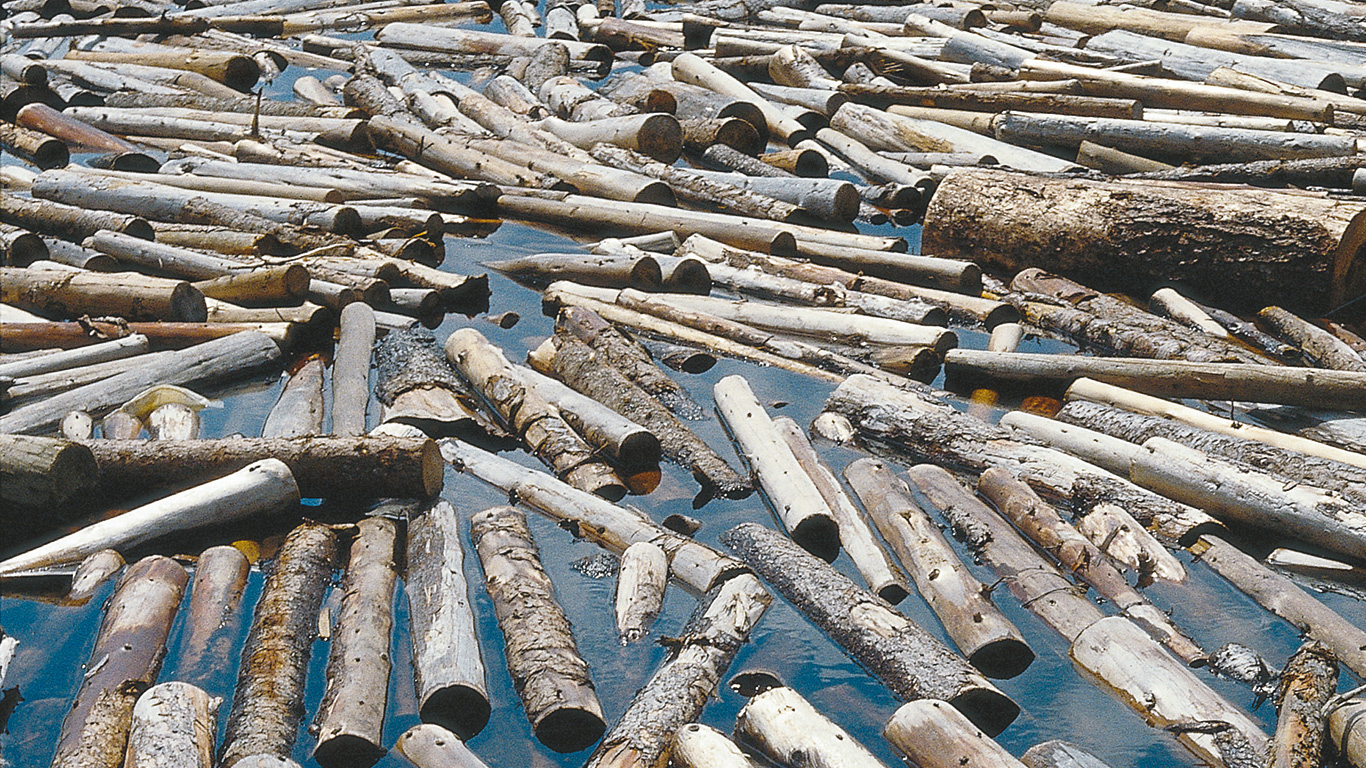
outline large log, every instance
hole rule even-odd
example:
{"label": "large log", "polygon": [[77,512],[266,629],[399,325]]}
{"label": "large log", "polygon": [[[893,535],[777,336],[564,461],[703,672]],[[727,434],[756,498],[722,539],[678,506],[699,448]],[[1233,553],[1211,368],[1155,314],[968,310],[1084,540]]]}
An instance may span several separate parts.
{"label": "large log", "polygon": [[269,756],[288,761],[297,738],[299,723],[304,714],[304,685],[323,596],[330,582],[337,553],[337,536],[326,526],[306,522],[291,532],[279,551],[262,590],[244,650],[218,763],[226,768],[251,761],[254,756]]}
{"label": "large log", "polygon": [[52,438],[15,435],[1,435],[0,440],[0,497],[5,503],[56,510],[63,510],[67,501],[95,487],[98,480],[98,467],[89,451],[79,444]]}
{"label": "large log", "polygon": [[1276,302],[1310,312],[1326,312],[1366,293],[1366,270],[1360,250],[1366,237],[1366,206],[1307,194],[1180,187],[1139,182],[1108,182],[1039,178],[986,169],[956,169],[945,177],[926,212],[922,248],[946,257],[971,257],[988,266],[1011,271],[1028,266],[1042,267],[1098,286],[1147,294],[1159,282],[1172,281],[1211,295],[1220,295],[1227,304],[1259,308]]}
{"label": "large log", "polygon": [[645,350],[630,338],[590,310],[570,306],[557,317],[557,324],[594,349],[609,364],[618,370],[648,394],[657,399],[672,411],[686,418],[701,418],[701,408],[691,399],[683,388],[656,365]]}
{"label": "large log", "polygon": [[0,281],[5,286],[0,296],[6,303],[56,317],[102,316],[113,315],[132,320],[161,320],[202,323],[208,316],[203,294],[187,282],[123,272],[119,273],[70,272],[0,267]]}
{"label": "large log", "polygon": [[1336,752],[1353,768],[1361,768],[1366,765],[1366,699],[1356,698],[1347,701],[1332,710],[1328,719],[1328,735],[1336,748]]}
{"label": "large log", "polygon": [[129,768],[211,768],[218,706],[221,700],[210,696],[201,689],[185,682],[168,682],[151,687],[139,697],[133,708],[125,765]]}
{"label": "large log", "polygon": [[413,425],[434,436],[465,434],[474,437],[503,433],[490,416],[477,407],[474,393],[452,367],[430,331],[422,328],[387,332],[375,348],[376,370],[375,398],[383,405],[380,421],[385,424],[396,422]]}
{"label": "large log", "polygon": [[522,512],[512,507],[494,507],[471,517],[471,536],[483,566],[487,586],[504,639],[508,668],[538,740],[556,752],[576,752],[598,741],[606,727],[586,661],[579,655],[570,624],[556,598],[554,589],[540,562],[539,553]]}
{"label": "large log", "polygon": [[802,764],[816,766],[838,766],[850,768],[885,768],[884,764],[842,728],[819,712],[813,705],[793,689],[782,686],[764,691],[751,698],[737,715],[736,735],[759,750],[761,754],[783,765]]}
{"label": "large log", "polygon": [[923,629],[813,555],[808,554],[779,533],[748,522],[725,532],[723,542],[863,665],[878,677],[898,698],[908,701],[934,697],[948,701],[990,733],[999,733],[1018,715],[1019,707],[958,656]]}

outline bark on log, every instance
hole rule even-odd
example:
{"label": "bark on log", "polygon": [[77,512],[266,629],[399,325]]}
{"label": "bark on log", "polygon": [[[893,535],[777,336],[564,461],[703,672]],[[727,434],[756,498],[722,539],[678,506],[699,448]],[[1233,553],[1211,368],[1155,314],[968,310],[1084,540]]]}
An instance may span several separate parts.
{"label": "bark on log", "polygon": [[776,687],[763,692],[751,698],[737,715],[736,736],[756,747],[764,756],[784,765],[798,764],[819,768],[887,768],[872,753],[838,725],[820,713],[812,704],[790,687]]}
{"label": "bark on log", "polygon": [[0,281],[5,285],[0,297],[7,303],[56,317],[75,317],[83,315],[116,315],[132,320],[164,320],[202,323],[208,316],[203,294],[187,282],[125,273],[64,272],[0,267]]}
{"label": "bark on log", "polygon": [[777,533],[749,522],[727,531],[721,539],[800,610],[891,689],[898,698],[908,701],[934,697],[948,701],[990,733],[999,733],[1018,715],[1019,707],[984,678],[963,659],[881,600]]}
{"label": "bark on log", "polygon": [[[1280,301],[1299,311],[1324,312],[1366,293],[1366,260],[1360,254],[1366,228],[1362,205],[1302,194],[1139,185],[1135,183],[1040,179],[993,170],[957,169],[946,176],[926,212],[922,249],[944,256],[970,255],[986,265],[1009,271],[1035,265],[1102,287],[1148,294],[1154,283],[1173,281],[1210,295],[1220,295],[1229,305],[1262,307]],[[1295,285],[1292,293],[1266,286]]]}
{"label": "bark on log", "polygon": [[151,687],[140,696],[133,708],[125,762],[126,768],[211,768],[218,706],[221,700],[210,696],[201,689],[185,682],[168,682]]}
{"label": "bark on log", "polygon": [[359,521],[342,584],[343,596],[330,644],[326,675],[327,685],[312,726],[318,741],[312,757],[326,767],[363,768],[372,765],[387,752],[381,733],[385,719],[391,662],[390,649],[393,624],[393,594],[397,578],[396,549],[398,533],[394,520],[372,516]]}
{"label": "bark on log", "polygon": [[152,226],[143,218],[97,210],[20,198],[6,194],[0,196],[0,221],[32,231],[76,242],[80,242],[102,229],[118,231],[149,240],[155,236]]}
{"label": "bark on log", "polygon": [[752,574],[744,573],[708,588],[675,643],[670,646],[668,657],[636,694],[621,717],[586,764],[585,768],[658,768],[668,762],[674,738],[686,725],[697,720],[709,698],[713,695],[730,665],[773,600]]}
{"label": "bark on log", "polygon": [[955,766],[991,766],[995,768],[1024,768],[1022,764],[946,702],[930,699],[906,703],[898,708],[884,727],[883,735],[899,753],[921,768],[951,768]]}
{"label": "bark on log", "polygon": [[660,401],[671,411],[685,418],[702,418],[702,410],[674,380],[656,366],[647,353],[636,343],[590,310],[570,307],[564,310],[557,318],[557,324],[591,347],[611,365],[632,381],[646,393]]}
{"label": "bark on log", "polygon": [[495,507],[471,517],[471,536],[483,566],[487,586],[504,638],[508,668],[538,740],[556,752],[576,752],[598,741],[606,727],[586,662],[579,655],[571,627],[555,597],[555,591],[540,562],[539,553],[521,512],[513,507]]}
{"label": "bark on log", "polygon": [[625,645],[640,639],[648,632],[661,608],[668,577],[668,561],[664,551],[656,545],[648,542],[638,542],[628,547],[621,557],[614,604],[617,630],[621,643]]}
{"label": "bark on log", "polygon": [[596,448],[604,452],[620,465],[627,467],[644,467],[657,463],[660,457],[659,439],[645,427],[629,419],[596,400],[579,393],[564,384],[537,371],[515,366],[514,370],[533,391],[555,407],[566,422]]}
{"label": "bark on log", "polygon": [[296,302],[303,299],[307,292],[310,275],[305,267],[297,264],[290,264],[256,269],[246,272],[203,281],[195,284],[205,296],[244,306],[271,306]]}
{"label": "bark on log", "polygon": [[107,766],[115,768],[123,764],[128,725],[137,695],[155,681],[165,652],[165,645],[189,576],[180,565],[165,557],[152,556],[135,563],[125,571],[107,608],[91,655],[92,661],[62,724],[53,765],[58,766]]}
{"label": "bark on log", "polygon": [[482,730],[490,714],[484,667],[475,628],[475,618],[463,572],[464,555],[456,511],[450,503],[440,499],[428,506],[422,514],[408,522],[405,589],[409,605],[410,631],[416,688],[421,718],[470,739]]}
{"label": "bark on log", "polygon": [[429,439],[373,436],[339,437],[326,436],[293,438],[233,438],[162,442],[92,440],[88,445],[101,468],[101,488],[110,494],[125,495],[164,485],[216,474],[220,475],[267,458],[276,458],[288,466],[305,498],[432,498],[442,489],[444,468],[436,444]]}
{"label": "bark on log", "polygon": [[1338,683],[1338,664],[1332,653],[1319,643],[1311,642],[1303,645],[1289,660],[1278,685],[1275,698],[1278,714],[1277,728],[1270,748],[1269,768],[1309,768],[1322,765],[1327,724],[1326,708],[1336,691]]}
{"label": "bark on log", "polygon": [[651,255],[630,256],[615,254],[586,256],[582,254],[538,254],[513,259],[485,262],[483,266],[526,280],[544,284],[558,280],[570,280],[581,284],[608,287],[633,287],[652,292],[661,290],[663,275],[658,261]]}
{"label": "bark on log", "polygon": [[177,657],[180,678],[195,684],[208,684],[217,672],[224,654],[230,653],[241,622],[240,602],[248,579],[250,563],[243,553],[232,546],[215,546],[202,552],[195,566],[187,617]]}
{"label": "bark on log", "polygon": [[1257,316],[1279,336],[1300,348],[1307,359],[1322,368],[1351,371],[1366,372],[1366,363],[1350,346],[1327,331],[1321,329],[1277,306],[1268,306],[1259,311]]}
{"label": "bark on log", "polygon": [[337,536],[326,526],[306,522],[289,533],[277,556],[262,589],[244,651],[218,764],[228,768],[261,754],[287,760],[292,752],[304,712],[304,686],[321,603],[331,578],[337,555]]}
{"label": "bark on log", "polygon": [[906,568],[919,590],[961,653],[988,678],[1004,679],[1019,676],[1032,662],[1035,656],[1020,632],[991,601],[989,589],[974,577],[956,555],[934,523],[916,504],[906,484],[895,476],[883,461],[861,458],[847,466],[843,472],[894,554]]}
{"label": "bark on log", "polygon": [[395,750],[418,768],[487,768],[486,764],[467,748],[459,737],[439,725],[423,723],[412,727],[401,736],[395,745]]}
{"label": "bark on log", "polygon": [[0,441],[0,498],[7,504],[46,508],[54,511],[64,509],[68,500],[95,487],[98,480],[98,467],[88,449],[78,444],[52,438],[15,435],[1,435]]}
{"label": "bark on log", "polygon": [[702,593],[723,581],[747,570],[743,564],[699,542],[673,533],[639,514],[567,485],[545,473],[531,470],[464,443],[448,439],[441,442],[443,454],[457,469],[515,496],[521,502],[618,554],[637,541],[650,541],[661,547],[669,557],[671,574],[682,583]]}

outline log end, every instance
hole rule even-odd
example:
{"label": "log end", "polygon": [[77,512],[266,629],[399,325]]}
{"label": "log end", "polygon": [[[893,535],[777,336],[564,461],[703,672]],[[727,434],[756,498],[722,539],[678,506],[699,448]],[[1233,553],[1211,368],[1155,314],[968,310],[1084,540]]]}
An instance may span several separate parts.
{"label": "log end", "polygon": [[444,484],[444,475],[446,464],[442,457],[439,445],[434,440],[428,439],[421,444],[421,475],[424,498],[433,498],[440,494]]}
{"label": "log end", "polygon": [[369,768],[388,752],[384,748],[359,735],[344,733],[320,740],[313,753],[314,760],[324,768]]}
{"label": "log end", "polygon": [[991,686],[984,684],[980,686],[965,686],[962,692],[948,702],[956,709],[963,713],[970,721],[988,736],[994,737],[1005,730],[1016,718],[1020,712],[1019,706],[1002,692]]}
{"label": "log end", "polygon": [[656,181],[643,185],[633,198],[632,202],[669,206],[673,207],[678,204],[671,187],[663,181]]}
{"label": "log end", "polygon": [[420,708],[420,717],[423,722],[438,725],[454,733],[463,740],[468,740],[481,732],[490,719],[491,709],[488,699],[482,691],[466,685],[452,685],[432,692]]}
{"label": "log end", "polygon": [[1033,662],[1035,655],[1026,643],[1017,638],[1007,637],[987,643],[974,651],[968,656],[969,663],[987,677],[994,679],[1007,679],[1015,677],[1024,672]]}
{"label": "log end", "polygon": [[548,748],[559,753],[567,753],[580,751],[596,743],[606,731],[606,725],[601,715],[590,710],[574,707],[558,708],[543,718],[535,725],[535,734],[538,740]]}
{"label": "log end", "polygon": [[171,305],[174,319],[178,321],[202,323],[207,321],[207,303],[203,293],[188,282],[181,282],[173,289],[171,297]]}
{"label": "log end", "polygon": [[657,113],[646,117],[637,134],[638,151],[654,159],[667,164],[672,164],[681,156],[683,144],[683,131],[678,121],[673,115]]}
{"label": "log end", "polygon": [[834,562],[840,550],[839,529],[837,523],[830,517],[823,515],[812,515],[799,523],[791,532],[791,537],[805,550],[827,562]]}

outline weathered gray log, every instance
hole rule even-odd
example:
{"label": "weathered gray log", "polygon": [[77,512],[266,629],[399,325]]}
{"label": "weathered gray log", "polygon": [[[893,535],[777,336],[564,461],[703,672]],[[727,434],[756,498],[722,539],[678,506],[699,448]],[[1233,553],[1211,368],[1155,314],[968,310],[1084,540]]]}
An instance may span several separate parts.
{"label": "weathered gray log", "polygon": [[929,697],[947,700],[990,733],[999,733],[1018,715],[1019,707],[986,680],[962,658],[881,600],[777,533],[748,522],[729,530],[721,537],[726,544],[866,668],[876,675],[898,698],[908,701]]}
{"label": "weathered gray log", "polygon": [[609,287],[633,287],[648,291],[659,291],[664,281],[659,262],[651,255],[630,256],[618,254],[590,255],[589,254],[540,254],[484,263],[487,267],[523,279],[538,282],[552,282],[558,280],[570,280],[582,284]]}
{"label": "weathered gray log", "polygon": [[282,545],[266,579],[245,646],[218,764],[228,768],[261,754],[287,760],[292,753],[304,711],[304,687],[322,599],[331,579],[337,555],[337,537],[328,527],[310,522],[293,529]]}
{"label": "weathered gray log", "polygon": [[161,442],[100,440],[87,443],[101,468],[101,488],[110,494],[124,495],[175,482],[223,474],[267,458],[276,458],[288,466],[305,498],[361,498],[390,497],[426,499],[435,496],[442,488],[444,468],[436,444],[424,438],[373,436],[340,437],[320,436],[292,438],[235,438]]}
{"label": "weathered gray log", "polygon": [[165,557],[151,556],[132,565],[123,575],[105,612],[92,652],[92,661],[62,724],[53,765],[72,768],[80,766],[122,766],[135,697],[156,679],[165,651],[165,645],[189,576],[179,564]]}
{"label": "weathered gray log", "polygon": [[1028,768],[1110,768],[1106,764],[1075,745],[1059,740],[1050,740],[1033,746],[1022,755],[1020,760]]}
{"label": "weathered gray log", "polygon": [[242,619],[241,600],[250,569],[250,562],[242,552],[231,546],[214,546],[201,553],[195,567],[187,616],[177,656],[179,676],[189,682],[206,685],[218,671],[222,655],[232,651]]}
{"label": "weathered gray log", "polygon": [[666,763],[676,734],[699,717],[708,700],[715,692],[730,665],[771,603],[772,598],[752,574],[744,573],[717,584],[708,589],[684,627],[676,644],[671,645],[668,657],[636,694],[621,717],[586,764],[586,768],[656,768]]}
{"label": "weathered gray log", "polygon": [[476,629],[475,618],[463,572],[464,555],[456,509],[446,500],[437,500],[409,522],[407,538],[405,592],[408,598],[415,685],[422,719],[470,738],[482,730],[491,712]]}
{"label": "weathered gray log", "polygon": [[883,734],[896,750],[920,768],[951,768],[955,766],[992,766],[996,768],[1024,768],[1021,763],[946,702],[930,699],[906,703],[898,708],[884,727]]}
{"label": "weathered gray log", "polygon": [[1268,306],[1259,311],[1257,317],[1274,330],[1277,335],[1299,347],[1307,359],[1322,368],[1351,371],[1366,372],[1366,363],[1352,348],[1332,334],[1277,306]]}
{"label": "weathered gray log", "polygon": [[1329,650],[1316,642],[1305,643],[1290,659],[1278,684],[1275,699],[1278,712],[1278,722],[1270,750],[1269,768],[1308,768],[1322,764],[1327,723],[1326,709],[1337,689],[1338,677],[1337,661]]}
{"label": "weathered gray log", "polygon": [[350,553],[342,586],[344,593],[330,644],[324,695],[313,723],[318,743],[313,752],[314,759],[328,768],[372,765],[387,752],[382,737],[391,665],[389,651],[393,626],[393,595],[397,574],[396,561],[397,529],[394,520],[372,515],[361,520]]}
{"label": "weathered gray log", "polygon": [[418,768],[487,768],[486,764],[467,748],[459,737],[439,725],[425,723],[414,726],[400,736],[395,746],[395,750]]}
{"label": "weathered gray log", "polygon": [[672,411],[686,418],[701,418],[702,410],[675,381],[656,366],[645,351],[637,344],[590,310],[570,307],[564,310],[557,319],[557,324],[591,347],[610,364],[652,397],[656,398]]}
{"label": "weathered gray log", "polygon": [[62,510],[68,500],[95,487],[98,480],[98,467],[89,451],[79,444],[52,438],[15,435],[2,435],[0,439],[0,497],[8,504],[43,507],[54,511]]}
{"label": "weathered gray log", "polygon": [[556,599],[554,589],[540,562],[539,553],[521,512],[513,507],[494,507],[471,517],[471,536],[484,569],[486,584],[504,637],[508,668],[538,740],[556,752],[575,752],[597,742],[606,727],[586,662],[579,655],[570,624]]}
{"label": "weathered gray log", "polygon": [[532,390],[554,406],[565,421],[597,449],[603,451],[619,464],[628,467],[644,467],[658,462],[661,453],[659,439],[645,427],[629,419],[596,400],[581,394],[562,383],[541,373],[518,366],[515,371]]}
{"label": "weathered gray log", "polygon": [[217,710],[221,699],[211,697],[200,688],[184,682],[168,682],[153,686],[142,694],[133,708],[125,765],[129,768],[212,768],[213,752]]}
{"label": "weathered gray log", "polygon": [[312,356],[289,375],[282,388],[279,398],[268,413],[262,428],[262,438],[287,438],[321,435],[324,412],[324,374],[325,364],[321,357]]}
{"label": "weathered gray log", "polygon": [[634,642],[646,634],[660,611],[668,578],[668,560],[663,550],[656,545],[648,542],[638,542],[628,547],[621,557],[614,604],[617,630],[622,644]]}
{"label": "weathered gray log", "polygon": [[464,443],[449,439],[442,441],[443,456],[456,468],[514,496],[521,502],[618,554],[637,541],[650,541],[661,547],[669,557],[671,574],[682,583],[700,592],[705,592],[717,584],[747,570],[742,563],[690,538],[677,535],[637,513],[570,486],[545,473],[532,470]]}
{"label": "weathered gray log", "polygon": [[797,206],[726,182],[652,160],[644,155],[620,147],[597,145],[589,152],[600,162],[666,181],[681,199],[714,205],[731,212],[760,219],[781,222],[791,221],[799,218],[802,212]]}
{"label": "weathered gray log", "polygon": [[895,555],[906,568],[919,590],[961,653],[986,676],[997,679],[1016,677],[1032,663],[1034,654],[1019,631],[990,600],[988,589],[971,574],[944,539],[937,527],[914,501],[907,486],[881,460],[861,459],[846,466],[844,474]]}
{"label": "weathered gray log", "polygon": [[885,768],[884,764],[842,728],[819,712],[812,704],[791,688],[780,686],[762,692],[750,699],[737,715],[736,735],[759,750],[761,754],[783,765],[802,764],[817,766],[846,766],[850,768]]}

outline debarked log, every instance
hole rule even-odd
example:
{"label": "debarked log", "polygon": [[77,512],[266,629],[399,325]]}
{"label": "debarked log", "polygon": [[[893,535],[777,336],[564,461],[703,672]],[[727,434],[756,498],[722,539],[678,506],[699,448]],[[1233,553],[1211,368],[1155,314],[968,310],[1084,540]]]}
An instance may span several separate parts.
{"label": "debarked log", "polygon": [[324,373],[325,363],[321,357],[313,355],[303,361],[290,374],[281,389],[280,395],[268,414],[262,428],[262,438],[288,438],[321,435],[324,412]]}
{"label": "debarked log", "polygon": [[210,696],[198,687],[184,682],[168,682],[151,687],[140,696],[133,708],[125,765],[129,768],[211,768],[218,706],[222,700]]}
{"label": "debarked log", "polygon": [[659,439],[651,431],[600,402],[577,392],[559,381],[536,371],[520,367],[514,368],[530,388],[557,409],[566,422],[596,448],[603,451],[623,467],[644,467],[658,462],[661,454]]}
{"label": "debarked log", "polygon": [[1025,752],[1019,760],[1028,768],[1109,768],[1109,766],[1074,744],[1059,740],[1050,740],[1035,745]]}
{"label": "debarked log", "polygon": [[1353,768],[1361,768],[1366,765],[1366,699],[1354,698],[1331,710],[1328,719],[1328,735],[1338,754]]}
{"label": "debarked log", "polygon": [[644,636],[658,615],[663,601],[668,575],[668,560],[663,550],[656,545],[648,542],[637,542],[628,547],[621,557],[614,603],[617,631],[623,645],[633,642]]}
{"label": "debarked log", "polygon": [[104,549],[87,556],[77,567],[71,578],[71,588],[67,595],[67,599],[77,604],[88,602],[94,594],[108,579],[122,570],[126,563],[122,555],[112,549]]}
{"label": "debarked log", "polygon": [[902,704],[887,722],[883,734],[896,750],[920,768],[954,768],[958,766],[990,766],[994,768],[1023,768],[1022,764],[946,702],[929,699]]}
{"label": "debarked log", "polygon": [[485,266],[515,277],[538,282],[552,282],[558,280],[571,280],[580,284],[619,288],[628,286],[648,291],[659,291],[664,281],[660,265],[654,256],[643,254],[634,256],[621,254],[554,254],[546,253],[504,260],[485,262]]}
{"label": "debarked log", "polygon": [[486,764],[465,746],[462,740],[455,734],[438,725],[425,723],[411,728],[399,738],[394,749],[410,762],[419,768],[487,768]]}
{"label": "debarked log", "polygon": [[201,553],[195,565],[188,611],[178,653],[178,676],[190,683],[205,684],[217,673],[222,654],[230,652],[231,643],[238,639],[241,622],[241,601],[251,567],[246,555],[232,546],[221,545],[207,549]]}
{"label": "debarked log", "polygon": [[1332,334],[1277,306],[1268,306],[1258,312],[1257,317],[1279,336],[1300,348],[1307,359],[1323,368],[1352,371],[1366,372],[1366,363],[1352,348]]}
{"label": "debarked log", "polygon": [[699,723],[691,723],[675,732],[670,753],[670,759],[681,768],[756,768],[756,764],[730,739],[715,729]]}
{"label": "debarked log", "polygon": [[736,732],[738,737],[755,746],[764,755],[783,765],[798,764],[847,768],[885,768],[884,764],[842,728],[819,712],[813,705],[793,689],[781,686],[760,693],[749,700],[737,715]]}
{"label": "debarked log", "polygon": [[924,630],[814,556],[808,554],[780,534],[748,522],[725,532],[722,540],[866,668],[878,677],[899,698],[908,701],[934,697],[948,701],[990,734],[999,733],[1018,715],[1019,707],[967,663]]}

